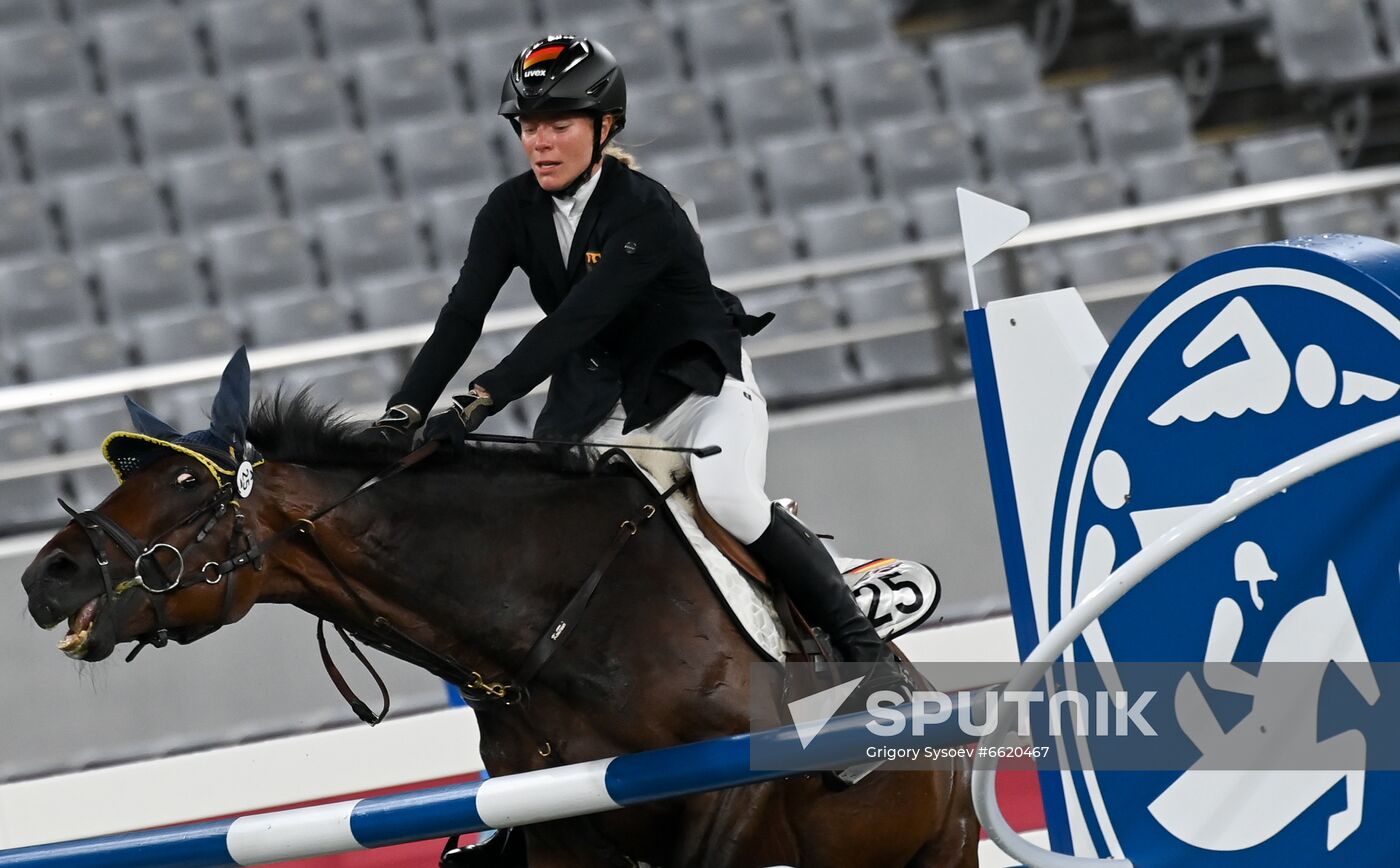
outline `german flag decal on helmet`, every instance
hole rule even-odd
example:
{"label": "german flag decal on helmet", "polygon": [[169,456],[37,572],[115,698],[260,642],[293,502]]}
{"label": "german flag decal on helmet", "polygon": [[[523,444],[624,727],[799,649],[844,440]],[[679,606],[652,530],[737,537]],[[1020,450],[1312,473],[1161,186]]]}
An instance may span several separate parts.
{"label": "german flag decal on helmet", "polygon": [[525,57],[522,63],[522,68],[527,70],[539,63],[555,59],[566,49],[566,43],[555,43],[536,48]]}

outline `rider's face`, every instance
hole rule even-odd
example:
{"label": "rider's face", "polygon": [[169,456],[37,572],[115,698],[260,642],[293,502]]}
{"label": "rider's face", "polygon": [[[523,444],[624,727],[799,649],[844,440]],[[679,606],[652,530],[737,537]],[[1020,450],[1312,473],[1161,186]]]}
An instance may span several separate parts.
{"label": "rider's face", "polygon": [[[593,119],[582,114],[526,116],[521,118],[521,142],[535,177],[542,188],[552,192],[563,188],[576,178],[589,166],[593,145]],[[611,124],[611,116],[602,120],[604,137]]]}

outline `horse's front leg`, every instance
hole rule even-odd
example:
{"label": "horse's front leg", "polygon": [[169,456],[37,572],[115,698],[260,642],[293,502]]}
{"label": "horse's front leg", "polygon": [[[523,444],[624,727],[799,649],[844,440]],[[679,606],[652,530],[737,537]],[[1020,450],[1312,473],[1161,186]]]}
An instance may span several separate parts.
{"label": "horse's front leg", "polygon": [[688,799],[678,843],[666,868],[756,868],[778,864],[797,864],[799,856],[796,838],[782,810],[782,789],[779,782],[770,782],[699,795]]}

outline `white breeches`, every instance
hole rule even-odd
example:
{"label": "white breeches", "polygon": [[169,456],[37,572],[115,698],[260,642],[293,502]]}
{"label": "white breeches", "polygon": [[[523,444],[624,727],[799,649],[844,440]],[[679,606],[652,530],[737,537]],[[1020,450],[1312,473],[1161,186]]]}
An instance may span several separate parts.
{"label": "white breeches", "polygon": [[[718,445],[722,451],[715,456],[688,459],[700,500],[715,520],[744,544],[749,544],[761,535],[771,520],[771,503],[764,491],[768,429],[766,402],[756,385],[747,352],[742,356],[744,381],[727,376],[718,396],[692,394],[664,416],[634,434],[644,433],[665,445],[688,447]],[[623,412],[620,402],[590,436],[591,440],[614,442],[622,440]]]}

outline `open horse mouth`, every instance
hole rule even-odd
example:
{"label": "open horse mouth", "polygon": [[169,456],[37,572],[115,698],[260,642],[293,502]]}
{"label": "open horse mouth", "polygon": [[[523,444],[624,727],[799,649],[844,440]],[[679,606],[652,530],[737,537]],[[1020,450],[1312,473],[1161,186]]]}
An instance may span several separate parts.
{"label": "open horse mouth", "polygon": [[98,616],[102,609],[102,597],[95,597],[82,606],[79,610],[68,617],[68,631],[57,646],[65,655],[77,660],[89,660],[90,643]]}

